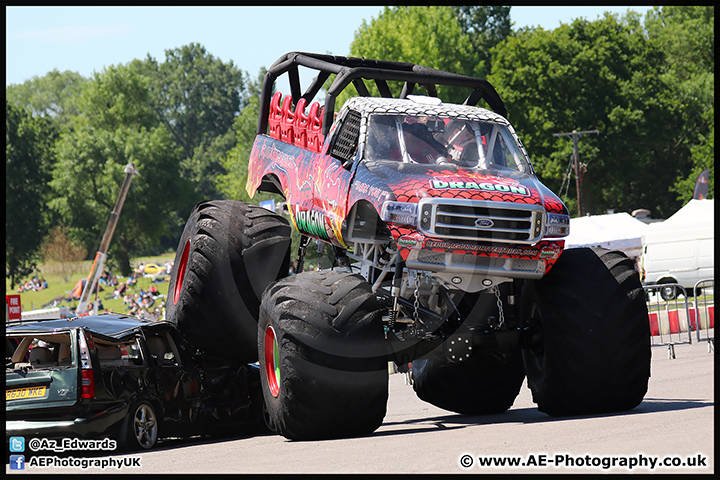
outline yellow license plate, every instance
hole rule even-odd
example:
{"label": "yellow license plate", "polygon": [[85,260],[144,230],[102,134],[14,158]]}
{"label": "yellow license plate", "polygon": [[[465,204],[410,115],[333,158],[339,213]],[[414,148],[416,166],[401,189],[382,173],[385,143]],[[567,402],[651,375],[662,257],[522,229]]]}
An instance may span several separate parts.
{"label": "yellow license plate", "polygon": [[38,387],[34,387],[15,389],[6,391],[6,401],[13,400],[36,398],[44,397],[47,391],[47,386],[40,386]]}

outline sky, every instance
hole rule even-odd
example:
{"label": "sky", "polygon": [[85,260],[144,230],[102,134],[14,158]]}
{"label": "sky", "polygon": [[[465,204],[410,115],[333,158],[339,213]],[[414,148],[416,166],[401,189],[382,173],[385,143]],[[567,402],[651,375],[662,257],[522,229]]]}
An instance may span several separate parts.
{"label": "sky", "polygon": [[[6,6],[6,85],[22,83],[36,76],[43,76],[54,69],[77,72],[88,78],[112,65],[126,64],[134,59],[144,59],[149,55],[161,63],[165,61],[165,51],[195,42],[204,46],[207,52],[225,62],[229,61],[255,78],[261,67],[268,67],[286,52],[299,51],[347,55],[355,32],[365,20],[368,24],[382,12],[383,6],[333,7],[60,7],[38,6],[34,7]],[[510,13],[515,29],[527,26],[538,26],[550,30],[581,17],[596,21],[606,10],[623,15],[629,8],[643,14],[652,7],[613,7],[512,7]]]}

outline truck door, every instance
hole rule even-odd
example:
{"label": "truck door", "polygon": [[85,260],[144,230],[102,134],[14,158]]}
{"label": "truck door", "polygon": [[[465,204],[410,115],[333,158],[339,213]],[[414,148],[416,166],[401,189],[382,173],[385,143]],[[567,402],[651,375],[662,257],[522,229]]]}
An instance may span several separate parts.
{"label": "truck door", "polygon": [[341,232],[342,223],[347,214],[347,202],[349,187],[353,175],[352,167],[356,157],[360,127],[360,113],[348,109],[338,121],[328,139],[327,153],[316,156],[310,176],[312,182],[313,194],[312,210],[306,212],[295,210],[295,218],[300,231],[342,247],[346,247],[342,239]]}

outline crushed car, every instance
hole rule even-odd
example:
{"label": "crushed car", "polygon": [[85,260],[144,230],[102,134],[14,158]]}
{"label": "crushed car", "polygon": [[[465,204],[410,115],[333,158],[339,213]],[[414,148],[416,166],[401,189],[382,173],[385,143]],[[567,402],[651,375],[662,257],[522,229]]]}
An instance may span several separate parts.
{"label": "crushed car", "polygon": [[160,321],[150,322],[120,314],[103,314],[15,325],[6,327],[6,441],[11,437],[58,439],[62,438],[115,439],[119,446],[133,450],[151,449],[160,438],[224,433],[263,426],[263,403],[257,366],[210,356],[188,346],[171,323]]}

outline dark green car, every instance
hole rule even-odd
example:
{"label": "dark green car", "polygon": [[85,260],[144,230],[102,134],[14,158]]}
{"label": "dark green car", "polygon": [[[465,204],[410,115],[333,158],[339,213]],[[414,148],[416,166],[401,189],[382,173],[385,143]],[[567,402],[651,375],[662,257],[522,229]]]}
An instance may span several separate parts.
{"label": "dark green car", "polygon": [[6,327],[6,440],[15,437],[49,439],[72,438],[97,439],[109,438],[130,449],[148,449],[154,446],[158,438],[232,432],[251,425],[262,425],[262,397],[257,366],[237,363],[226,359],[211,358],[187,346],[171,323],[146,321],[119,314],[100,315],[39,322]]}

